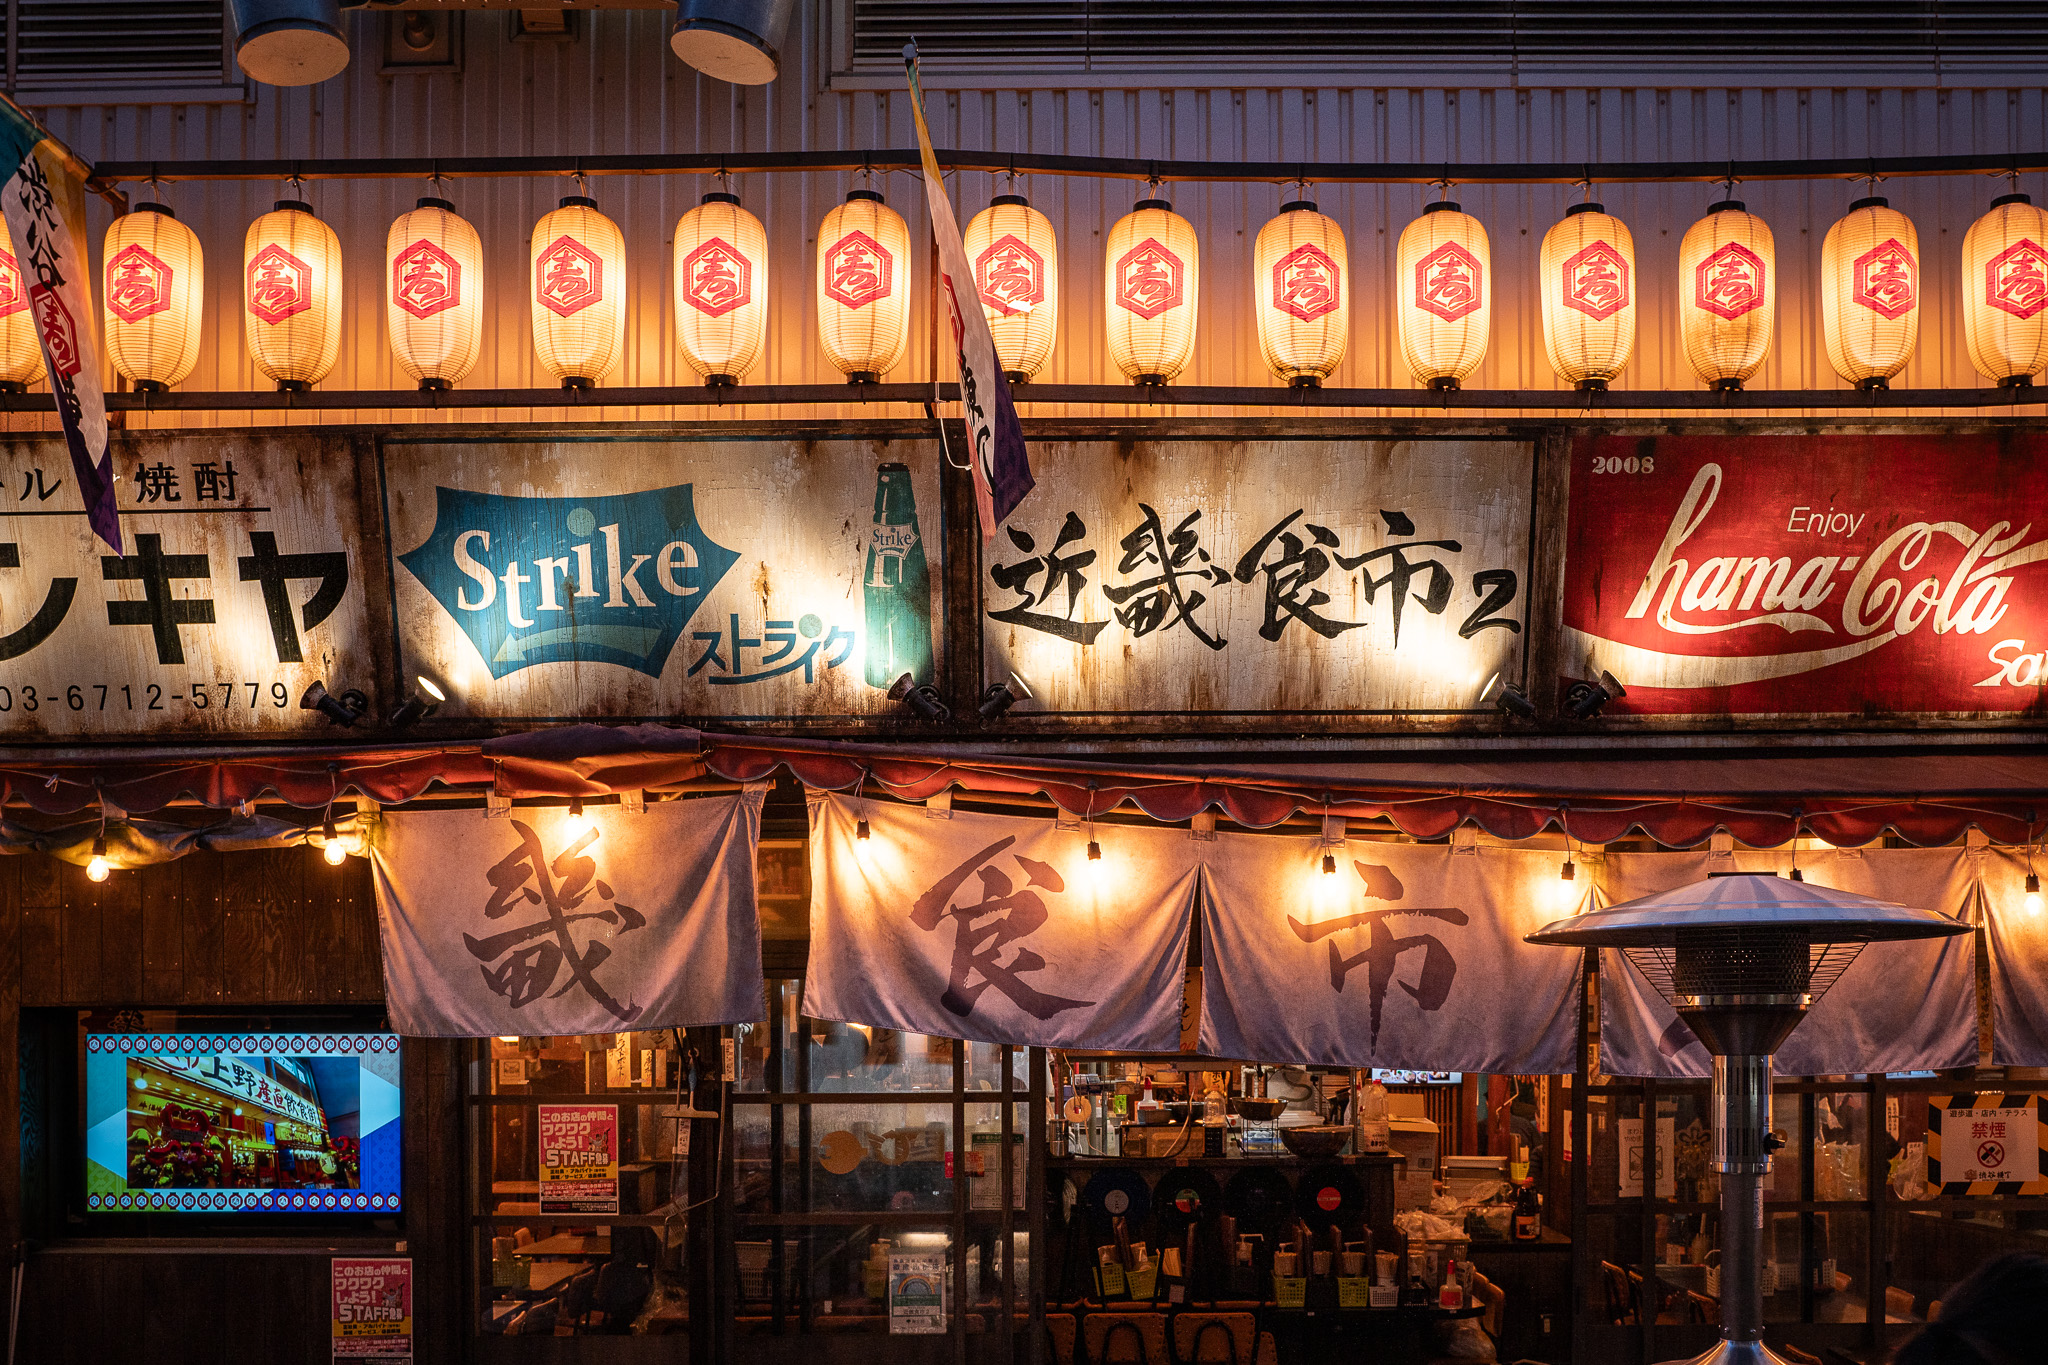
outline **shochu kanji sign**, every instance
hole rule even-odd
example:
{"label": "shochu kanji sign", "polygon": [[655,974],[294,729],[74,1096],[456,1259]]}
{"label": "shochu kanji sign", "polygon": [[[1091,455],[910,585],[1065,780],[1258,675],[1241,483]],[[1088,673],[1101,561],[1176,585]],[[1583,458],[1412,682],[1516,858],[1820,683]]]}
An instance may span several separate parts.
{"label": "shochu kanji sign", "polygon": [[244,438],[226,446],[215,440],[115,438],[113,450],[126,554],[82,542],[83,510],[62,442],[26,437],[0,447],[0,735],[110,735],[158,731],[269,733],[327,728],[327,719],[298,705],[308,684],[323,679],[336,689],[374,686],[373,644],[368,626],[352,452],[347,443],[314,435]]}

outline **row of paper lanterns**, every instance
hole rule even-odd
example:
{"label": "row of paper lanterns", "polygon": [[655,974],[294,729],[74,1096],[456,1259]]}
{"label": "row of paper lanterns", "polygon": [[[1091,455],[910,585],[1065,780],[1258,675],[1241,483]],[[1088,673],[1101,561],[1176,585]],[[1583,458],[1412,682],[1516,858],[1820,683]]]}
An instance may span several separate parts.
{"label": "row of paper lanterns", "polygon": [[[1879,197],[1861,199],[1827,232],[1822,249],[1822,323],[1828,358],[1845,381],[1879,389],[1906,366],[1917,341],[1922,288],[1919,240],[1912,221]],[[303,388],[323,380],[337,359],[342,322],[341,253],[337,234],[302,201],[284,200],[249,226],[244,247],[244,334],[257,368],[283,388]],[[623,234],[590,197],[567,196],[533,228],[527,286],[538,362],[565,387],[593,386],[623,359],[626,274]],[[447,388],[466,377],[481,354],[483,274],[480,236],[445,199],[422,198],[387,233],[385,292],[391,345],[401,368],[424,388]],[[142,390],[181,383],[197,363],[203,264],[198,237],[161,204],[142,204],[109,227],[103,261],[105,342],[116,370]],[[673,239],[677,341],[687,364],[709,383],[739,383],[762,358],[770,267],[765,228],[731,193],[715,192],[679,220]],[[1394,299],[1403,357],[1418,383],[1452,389],[1476,371],[1487,349],[1496,281],[1485,227],[1453,202],[1431,203],[1398,237]],[[824,217],[816,266],[819,341],[833,364],[854,381],[876,381],[904,358],[913,275],[907,223],[872,190],[857,189]],[[1559,376],[1581,388],[1603,388],[1624,369],[1636,339],[1639,284],[1630,230],[1596,203],[1577,204],[1543,237],[1539,261],[1546,355]],[[1688,229],[1680,246],[1680,317],[1685,356],[1705,384],[1736,389],[1760,369],[1771,343],[1778,279],[1773,237],[1764,220],[1728,199]],[[1195,228],[1161,199],[1146,198],[1111,228],[1105,250],[1105,338],[1114,363],[1136,384],[1170,383],[1194,352],[1201,276]],[[1308,200],[1295,200],[1260,230],[1254,248],[1257,331],[1265,363],[1288,384],[1320,385],[1344,357],[1354,285],[1343,229]],[[1964,333],[1973,365],[1994,383],[2024,384],[2048,362],[2048,214],[2018,193],[2003,196],[1967,231],[1962,250]],[[1002,364],[1017,381],[1038,375],[1052,352],[1060,297],[1057,242],[1050,221],[1018,195],[1002,194],[971,220],[963,236]],[[41,375],[41,360],[11,244],[0,245],[0,382],[16,388]]]}

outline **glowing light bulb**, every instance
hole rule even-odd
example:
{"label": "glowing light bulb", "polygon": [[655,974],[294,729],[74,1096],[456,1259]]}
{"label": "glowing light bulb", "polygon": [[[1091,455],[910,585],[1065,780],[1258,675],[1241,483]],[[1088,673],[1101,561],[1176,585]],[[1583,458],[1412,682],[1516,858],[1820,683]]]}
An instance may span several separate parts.
{"label": "glowing light bulb", "polygon": [[1579,897],[1576,881],[1576,866],[1568,857],[1561,866],[1557,886],[1556,898],[1560,907],[1569,910],[1577,904]]}
{"label": "glowing light bulb", "polygon": [[2030,873],[2026,878],[2024,907],[2028,915],[2034,917],[2040,916],[2043,908],[2038,875]]}
{"label": "glowing light bulb", "polygon": [[1091,839],[1087,845],[1086,855],[1088,860],[1093,863],[1100,863],[1102,859],[1102,850],[1098,841]]}
{"label": "glowing light bulb", "polygon": [[86,866],[86,874],[90,880],[96,883],[106,881],[111,871],[111,865],[106,858],[99,856],[93,856]]}
{"label": "glowing light bulb", "polygon": [[427,693],[437,705],[446,701],[446,694],[431,680],[423,675],[418,675],[416,680],[421,689]]}
{"label": "glowing light bulb", "polygon": [[871,837],[871,829],[869,821],[864,818],[857,820],[855,835],[856,841],[867,842]]}
{"label": "glowing light bulb", "polygon": [[339,839],[330,839],[323,848],[323,856],[327,864],[331,866],[340,866],[344,861],[347,855],[347,849]]}
{"label": "glowing light bulb", "polygon": [[1337,865],[1334,855],[1326,852],[1322,857],[1321,868],[1322,874],[1327,877],[1334,877],[1337,872]]}

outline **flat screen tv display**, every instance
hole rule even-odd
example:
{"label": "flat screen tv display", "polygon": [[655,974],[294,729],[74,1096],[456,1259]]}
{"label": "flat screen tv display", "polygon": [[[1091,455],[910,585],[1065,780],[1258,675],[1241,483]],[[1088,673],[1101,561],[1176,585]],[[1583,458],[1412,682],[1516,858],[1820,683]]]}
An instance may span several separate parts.
{"label": "flat screen tv display", "polygon": [[400,1210],[400,1039],[391,1033],[325,1032],[87,1033],[84,1041],[86,1208],[89,1213],[391,1215]]}

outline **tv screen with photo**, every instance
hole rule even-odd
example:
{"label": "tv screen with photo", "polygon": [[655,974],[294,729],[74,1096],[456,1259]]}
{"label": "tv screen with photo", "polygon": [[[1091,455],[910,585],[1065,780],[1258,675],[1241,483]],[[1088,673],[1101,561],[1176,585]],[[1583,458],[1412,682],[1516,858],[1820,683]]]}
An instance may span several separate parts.
{"label": "tv screen with photo", "polygon": [[88,1033],[84,1041],[86,1207],[89,1213],[395,1214],[400,1208],[400,1040],[395,1034],[350,1032]]}

